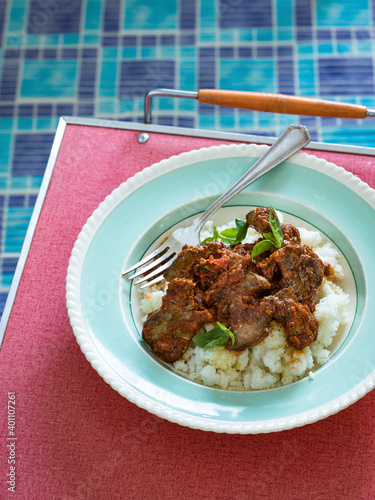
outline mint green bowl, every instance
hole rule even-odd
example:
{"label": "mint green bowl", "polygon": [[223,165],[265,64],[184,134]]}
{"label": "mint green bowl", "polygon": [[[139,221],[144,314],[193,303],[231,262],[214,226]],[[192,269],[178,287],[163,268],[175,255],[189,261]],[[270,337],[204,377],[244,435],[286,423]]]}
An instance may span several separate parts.
{"label": "mint green bowl", "polygon": [[233,218],[236,213],[243,217],[254,206],[271,205],[300,222],[317,228],[339,248],[345,262],[347,291],[350,296],[350,322],[343,337],[327,362],[310,376],[288,386],[262,391],[230,391],[203,386],[185,379],[154,357],[142,340],[130,282],[121,277],[122,270],[138,261],[141,256],[164,233],[179,223],[185,224],[237,180],[266,150],[267,146],[245,145],[224,145],[185,153],[160,162],[140,172],[113,191],[94,212],[83,228],[74,246],[68,268],[66,292],[68,313],[75,336],[87,359],[109,385],[133,403],[167,420],[202,430],[231,433],[254,433],[278,431],[314,422],[337,412],[356,401],[374,387],[375,375],[374,309],[368,306],[375,303],[375,264],[372,250],[375,245],[375,191],[345,170],[311,155],[299,153],[261,178],[239,195],[215,217]]}

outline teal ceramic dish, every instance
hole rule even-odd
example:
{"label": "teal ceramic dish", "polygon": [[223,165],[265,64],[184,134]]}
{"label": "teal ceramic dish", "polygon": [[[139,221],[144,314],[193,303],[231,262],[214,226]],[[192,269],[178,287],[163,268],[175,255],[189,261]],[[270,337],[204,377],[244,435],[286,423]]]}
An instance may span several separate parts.
{"label": "teal ceramic dish", "polygon": [[224,145],[185,153],[160,162],[140,172],[120,186],[107,197],[85,224],[72,251],[67,277],[67,307],[74,334],[87,359],[108,384],[131,402],[167,420],[201,430],[241,434],[279,431],[314,422],[340,411],[373,389],[375,384],[375,344],[372,337],[375,314],[371,305],[375,299],[375,263],[372,250],[375,244],[375,191],[345,170],[311,155],[299,153],[251,185],[216,215],[217,220],[231,219],[238,214],[243,217],[253,206],[272,205],[293,221],[318,229],[340,249],[346,276],[344,289],[350,296],[350,322],[333,349],[331,359],[307,377],[290,385],[263,391],[231,391],[204,386],[185,379],[154,357],[141,338],[136,302],[130,282],[122,277],[122,270],[137,262],[144,253],[177,224],[186,224],[233,184],[266,150],[267,146],[245,145]]}

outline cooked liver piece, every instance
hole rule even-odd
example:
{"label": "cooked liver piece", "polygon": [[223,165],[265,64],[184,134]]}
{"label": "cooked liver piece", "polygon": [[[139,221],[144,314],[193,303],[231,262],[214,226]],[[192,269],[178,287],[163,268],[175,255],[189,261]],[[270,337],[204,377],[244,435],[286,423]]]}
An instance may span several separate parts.
{"label": "cooked liver piece", "polygon": [[273,318],[283,326],[287,335],[287,340],[289,344],[299,350],[311,344],[317,338],[318,328],[318,323],[307,306],[299,303],[297,298],[289,288],[286,288],[266,298],[265,301],[268,301],[269,305],[273,312]]}
{"label": "cooked liver piece", "polygon": [[[253,227],[257,231],[262,234],[271,232],[271,227],[269,221],[269,207],[260,207],[256,209],[249,212],[246,216],[246,223],[248,227]],[[283,245],[294,244],[300,244],[301,242],[299,230],[295,226],[288,224],[280,224],[284,235],[284,240]]]}
{"label": "cooked liver piece", "polygon": [[[324,265],[316,254],[307,246],[295,245],[287,245],[273,252],[270,257],[258,265],[258,269],[270,280],[276,279],[279,288],[290,288],[300,301],[304,301],[314,299],[317,291],[323,279],[324,273]],[[280,276],[275,276],[278,272]]]}
{"label": "cooked liver piece", "polygon": [[191,339],[203,324],[212,322],[212,315],[204,308],[201,298],[202,293],[197,289],[195,284],[190,280],[182,279],[173,279],[168,288],[168,292],[163,298],[163,303],[161,308],[149,315],[144,325],[142,334],[143,338],[151,347],[153,352],[162,360],[168,362],[172,362],[178,359],[186,349]]}

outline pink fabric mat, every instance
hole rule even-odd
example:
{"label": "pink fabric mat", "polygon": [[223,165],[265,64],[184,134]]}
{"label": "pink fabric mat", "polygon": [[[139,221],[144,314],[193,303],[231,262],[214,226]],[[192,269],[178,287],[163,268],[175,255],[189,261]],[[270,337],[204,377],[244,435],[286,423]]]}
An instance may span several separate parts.
{"label": "pink fabric mat", "polygon": [[[193,430],[161,419],[127,401],[102,380],[82,354],[71,330],[65,304],[65,280],[69,257],[76,238],[87,219],[107,194],[134,173],[162,159],[181,152],[221,143],[222,141],[176,136],[152,134],[148,144],[137,144],[138,132],[73,125],[68,125],[15,301],[0,354],[0,498],[39,499],[213,499],[358,500],[375,498],[375,392],[370,393],[347,409],[322,421],[289,431],[260,435],[225,435]],[[375,188],[375,159],[371,157],[316,152],[317,156],[323,157],[353,172]],[[8,426],[8,392],[16,393],[16,412],[15,445],[12,450]],[[13,457],[16,465],[16,493],[7,492],[10,468]]]}

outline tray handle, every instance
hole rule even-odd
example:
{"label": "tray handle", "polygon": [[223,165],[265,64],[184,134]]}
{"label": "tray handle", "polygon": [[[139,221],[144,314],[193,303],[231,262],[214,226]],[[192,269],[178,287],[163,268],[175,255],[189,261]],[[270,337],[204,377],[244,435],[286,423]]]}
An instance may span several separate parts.
{"label": "tray handle", "polygon": [[375,110],[371,110],[361,105],[331,101],[321,99],[293,96],[281,94],[264,93],[241,91],[232,91],[212,89],[202,89],[197,92],[168,89],[153,89],[146,93],[144,101],[144,122],[148,124],[152,122],[151,111],[153,97],[174,97],[195,99],[202,103],[269,112],[298,115],[321,116],[328,117],[361,119],[370,116],[375,116]]}

